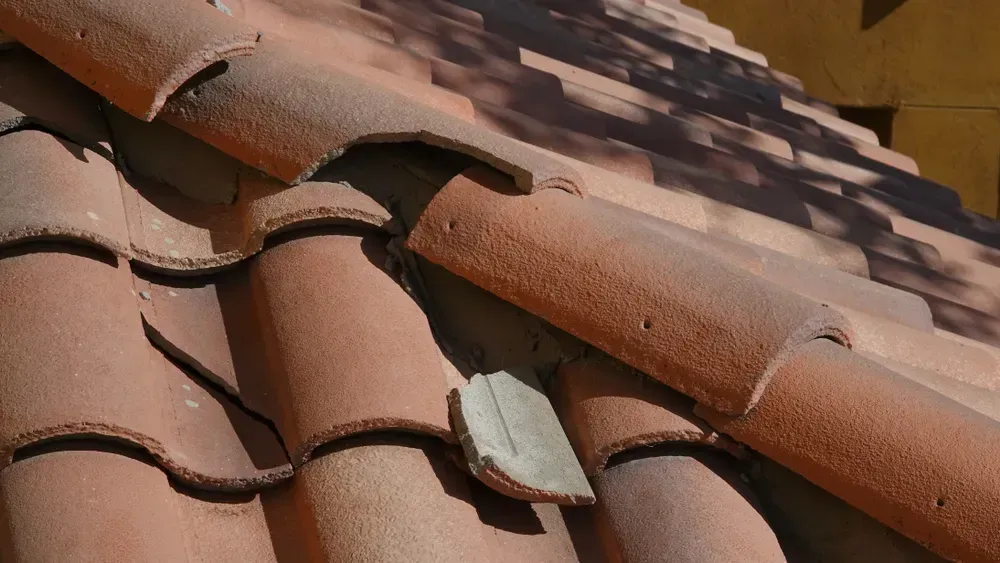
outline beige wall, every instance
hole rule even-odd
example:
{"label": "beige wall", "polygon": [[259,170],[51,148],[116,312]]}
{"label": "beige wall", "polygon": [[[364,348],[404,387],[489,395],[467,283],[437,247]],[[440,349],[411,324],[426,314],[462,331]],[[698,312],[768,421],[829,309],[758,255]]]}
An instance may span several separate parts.
{"label": "beige wall", "polygon": [[893,125],[893,148],[914,157],[924,175],[958,189],[966,206],[993,217],[997,216],[998,164],[1000,157],[997,115],[1000,100],[1000,2],[992,0],[964,1],[940,0],[684,0],[689,5],[704,10],[711,20],[733,30],[738,42],[766,54],[772,66],[800,77],[811,94],[838,105],[865,106],[890,106],[900,108]]}

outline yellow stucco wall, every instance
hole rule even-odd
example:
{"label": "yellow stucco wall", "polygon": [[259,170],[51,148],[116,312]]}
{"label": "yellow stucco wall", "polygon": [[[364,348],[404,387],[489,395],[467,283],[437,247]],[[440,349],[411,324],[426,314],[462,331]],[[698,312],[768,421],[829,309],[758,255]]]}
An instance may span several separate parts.
{"label": "yellow stucco wall", "polygon": [[997,134],[996,111],[1000,104],[1000,1],[896,0],[684,0],[688,4],[707,12],[709,19],[732,30],[739,43],[764,53],[772,66],[801,78],[810,94],[840,106],[891,106],[899,108],[893,128],[893,148],[914,157],[924,175],[958,189],[966,206],[993,217],[997,216],[998,164],[1000,160],[1000,138]]}

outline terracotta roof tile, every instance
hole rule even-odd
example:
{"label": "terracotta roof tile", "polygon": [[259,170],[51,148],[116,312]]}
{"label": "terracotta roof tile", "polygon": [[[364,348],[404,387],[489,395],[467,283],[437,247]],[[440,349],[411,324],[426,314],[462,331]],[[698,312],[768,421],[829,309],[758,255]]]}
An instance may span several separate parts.
{"label": "terracotta roof tile", "polygon": [[[265,330],[264,342],[270,373],[280,379],[275,385],[282,415],[276,419],[296,465],[305,461],[316,446],[337,437],[370,430],[395,429],[409,430],[452,438],[445,398],[445,382],[437,349],[424,316],[417,305],[383,269],[387,256],[378,238],[349,235],[328,235],[288,241],[265,252],[255,261],[251,273],[252,289]],[[324,272],[340,272],[336,277]]]}
{"label": "terracotta roof tile", "polygon": [[[212,8],[207,3],[188,0],[180,3],[160,0],[148,0],[139,4],[118,0],[98,4],[83,1],[63,3],[56,9],[39,2],[23,2],[7,5],[0,13],[7,33],[113,103],[139,118],[150,120],[159,112],[169,95],[198,72],[216,62],[253,52],[257,39],[256,31]],[[155,58],[145,57],[150,52],[158,53]]]}
{"label": "terracotta roof tile", "polygon": [[315,508],[314,520],[322,556],[328,561],[382,561],[405,560],[441,561],[495,561],[496,545],[490,542],[490,530],[481,524],[463,474],[446,460],[438,447],[415,445],[373,444],[338,450],[319,456],[302,468],[296,483],[296,494]]}
{"label": "terracotta roof tile", "polygon": [[[127,227],[122,208],[122,198],[114,165],[90,150],[39,131],[25,130],[0,137],[0,154],[4,155],[5,174],[1,177],[3,210],[0,220],[0,242],[6,243],[44,237],[71,237],[102,246],[121,256],[128,256],[130,252]],[[36,174],[39,168],[48,171],[43,175]],[[67,190],[66,185],[73,185],[75,189]]]}
{"label": "terracotta roof tile", "polygon": [[[431,204],[408,238],[408,247],[464,277],[685,392],[724,411],[739,414],[751,408],[768,377],[797,343],[825,335],[848,343],[847,324],[828,308],[701,255],[668,238],[658,238],[647,228],[628,225],[600,213],[599,208],[563,192],[547,191],[536,194],[538,198],[519,198],[510,194],[510,186],[498,175],[480,169],[466,172],[449,183]],[[731,317],[738,304],[769,303],[769,326],[754,326]],[[720,342],[714,345],[710,362],[704,348],[692,343],[701,330],[730,335],[727,346]],[[615,295],[636,297],[599,303],[587,299],[587,295]],[[671,286],[670,281],[699,279],[699,287]],[[539,253],[552,258],[541,262],[524,262],[524,256]],[[561,237],[561,233],[581,233],[582,239]],[[732,306],[721,303],[722,297],[734,299]],[[572,248],[583,240],[587,250]],[[647,268],[635,268],[640,263],[657,264]],[[632,252],[643,255],[641,260],[627,256]],[[598,261],[587,256],[597,250]],[[569,280],[586,280],[583,285]]]}
{"label": "terracotta roof tile", "polygon": [[0,52],[0,133],[23,127],[39,127],[55,131],[78,144],[99,152],[104,156],[110,156],[110,141],[108,129],[99,112],[99,97],[27,49],[17,49]]}
{"label": "terracotta roof tile", "polygon": [[[961,208],[956,192],[920,177],[914,160],[879,146],[871,131],[851,124],[700,13],[673,0],[227,0],[47,5],[17,0],[0,9],[0,244],[0,454],[0,560],[301,561],[324,560],[629,561],[658,559],[793,561],[995,559],[996,424],[1000,331],[1000,224]],[[492,461],[504,482],[476,479],[475,452],[459,449],[446,396],[485,390],[472,376],[507,372],[519,366],[538,375],[530,410],[479,419],[479,436],[510,436],[513,443],[544,435],[549,444]],[[533,469],[576,468],[576,460],[593,481],[594,507],[559,507],[511,497],[541,498]]]}
{"label": "terracotta roof tile", "polygon": [[693,411],[695,403],[690,399],[657,382],[645,379],[609,358],[593,359],[587,358],[564,364],[557,370],[553,392],[553,399],[562,418],[563,424],[586,473],[591,476],[601,472],[611,456],[634,448],[670,442],[713,443],[718,437],[706,424],[695,417]]}
{"label": "terracotta roof tile", "polygon": [[[615,542],[623,560],[640,562],[668,560],[685,562],[706,561],[741,561],[784,562],[785,558],[775,536],[750,499],[745,486],[737,476],[725,471],[725,463],[704,454],[693,456],[680,455],[642,458],[627,462],[610,469],[595,479],[595,487],[605,503],[607,516],[602,531],[607,543]],[[605,548],[613,553],[614,544]]]}
{"label": "terracotta roof tile", "polygon": [[[186,374],[148,345],[143,332],[128,264],[91,250],[44,246],[8,250],[0,260],[5,330],[1,356],[10,384],[3,395],[3,462],[9,464],[17,449],[47,439],[74,436],[99,435],[123,440],[145,448],[182,481],[200,486],[233,489],[253,487],[285,478],[291,473],[284,452],[269,428],[232,404],[227,397]],[[59,351],[41,357],[31,352],[44,341]],[[17,384],[15,378],[30,378]],[[107,397],[129,397],[111,401]]]}
{"label": "terracotta roof tile", "polygon": [[754,410],[740,419],[731,419],[705,410],[695,411],[708,419],[712,426],[798,472],[806,478],[947,557],[971,561],[995,560],[1000,549],[991,531],[997,526],[995,507],[1000,476],[991,461],[999,447],[996,422],[924,386],[834,344],[819,339],[804,346],[774,377]]}

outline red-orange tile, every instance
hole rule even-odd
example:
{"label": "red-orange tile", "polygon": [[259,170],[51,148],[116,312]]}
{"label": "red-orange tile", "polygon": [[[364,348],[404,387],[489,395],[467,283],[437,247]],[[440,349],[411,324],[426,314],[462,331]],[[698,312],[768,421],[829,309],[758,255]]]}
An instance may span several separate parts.
{"label": "red-orange tile", "polygon": [[635,459],[609,469],[594,480],[601,504],[597,508],[603,513],[601,534],[609,560],[642,563],[660,561],[694,562],[709,561],[752,561],[782,563],[786,561],[776,537],[755,505],[752,495],[733,469],[727,466],[725,460],[710,454],[689,455],[677,454]]}
{"label": "red-orange tile", "polygon": [[273,377],[281,416],[277,422],[295,464],[304,463],[319,444],[347,435],[367,431],[393,429],[431,434],[453,440],[449,424],[445,381],[438,349],[423,311],[384,268],[387,257],[384,237],[341,234],[327,234],[287,241],[261,253],[251,268],[252,290],[264,334],[269,373]]}
{"label": "red-orange tile", "polygon": [[[0,12],[6,32],[118,106],[139,118],[150,120],[156,115],[167,99],[183,82],[213,63],[253,52],[257,39],[255,30],[228,17],[207,3],[177,3],[164,0],[146,0],[141,3],[118,0],[111,2],[67,2],[55,7],[39,2],[26,2],[4,7]],[[146,56],[152,52],[158,53],[155,57]]]}
{"label": "red-orange tile", "polygon": [[[797,344],[822,335],[847,341],[846,321],[825,307],[698,252],[684,244],[638,225],[631,225],[602,213],[601,208],[558,190],[546,190],[527,197],[511,196],[512,184],[484,169],[472,169],[454,179],[435,197],[408,238],[408,247],[441,265],[681,391],[730,412],[742,413],[750,408],[772,372]],[[707,350],[701,343],[710,333],[717,344]],[[621,297],[604,302],[593,297],[610,294]],[[767,316],[753,312],[768,309]]]}

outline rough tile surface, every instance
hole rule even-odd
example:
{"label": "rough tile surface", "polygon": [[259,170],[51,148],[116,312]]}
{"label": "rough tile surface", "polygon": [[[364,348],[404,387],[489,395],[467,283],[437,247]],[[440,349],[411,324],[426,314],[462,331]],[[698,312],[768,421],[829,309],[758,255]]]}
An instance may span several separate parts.
{"label": "rough tile surface", "polygon": [[[217,562],[412,561],[607,563],[629,561],[996,561],[1000,400],[1000,224],[961,208],[956,191],[921,177],[914,160],[879,146],[874,132],[850,123],[699,12],[673,0],[72,0],[61,3],[5,0],[0,5],[0,560]],[[535,374],[529,385],[483,384],[521,369]],[[502,415],[478,416],[472,407],[497,407]]]}

